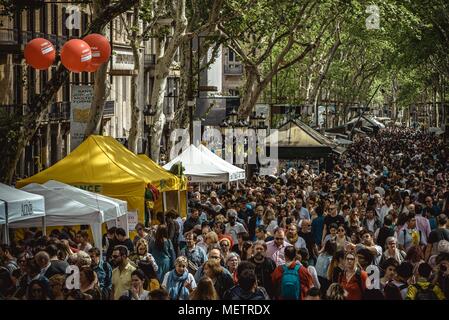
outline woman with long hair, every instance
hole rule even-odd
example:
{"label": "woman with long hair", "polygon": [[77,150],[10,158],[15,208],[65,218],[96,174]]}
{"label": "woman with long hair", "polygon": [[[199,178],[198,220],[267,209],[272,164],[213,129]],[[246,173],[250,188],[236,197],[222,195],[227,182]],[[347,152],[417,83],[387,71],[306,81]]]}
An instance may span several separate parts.
{"label": "woman with long hair", "polygon": [[121,300],[148,300],[149,298],[149,291],[145,290],[146,283],[147,279],[143,271],[139,269],[135,269],[131,274],[131,288],[122,294]]}
{"label": "woman with long hair", "polygon": [[357,255],[351,252],[346,252],[344,259],[344,268],[343,272],[339,276],[338,282],[348,293],[346,300],[362,300],[364,291],[366,290],[366,281],[368,277],[367,273],[360,268],[359,265]]}
{"label": "woman with long hair", "polygon": [[315,266],[317,273],[318,279],[321,285],[321,292],[324,296],[331,282],[329,281],[328,276],[328,272],[331,262],[336,251],[336,246],[335,242],[329,241],[325,244],[324,249],[318,256]]}
{"label": "woman with long hair", "polygon": [[234,286],[234,282],[232,276],[225,272],[223,268],[220,264],[219,260],[215,259],[211,259],[206,262],[204,266],[204,274],[212,279],[216,291],[220,299],[223,299],[224,293],[229,289]]}
{"label": "woman with long hair", "polygon": [[190,295],[190,300],[218,300],[219,298],[214,286],[212,279],[206,276],[203,276],[198,283],[196,288],[195,289]]}
{"label": "woman with long hair", "polygon": [[101,298],[101,292],[99,288],[97,275],[96,274],[90,267],[83,267],[80,271],[80,292],[91,297],[90,300],[100,300]]}
{"label": "woman with long hair", "polygon": [[253,251],[253,243],[250,241],[245,241],[243,244],[242,248],[241,259],[243,261],[245,261],[252,257]]}
{"label": "woman with long hair", "polygon": [[174,267],[175,255],[173,244],[171,242],[168,238],[168,233],[166,225],[161,225],[157,228],[155,239],[150,242],[149,247],[149,251],[153,256],[158,266],[157,274],[159,280],[164,279],[165,274]]}
{"label": "woman with long hair", "polygon": [[145,239],[141,238],[136,243],[136,248],[135,253],[130,258],[132,262],[134,262],[137,267],[143,271],[147,279],[149,280],[147,290],[151,291],[160,288],[160,286],[157,275],[157,272],[159,268],[154,258],[148,251],[148,244]]}
{"label": "woman with long hair", "polygon": [[413,266],[413,279],[417,279],[418,277],[418,268],[421,263],[425,262],[424,259],[424,255],[423,251],[419,245],[415,245],[417,246],[412,246],[407,250],[405,259],[403,260],[410,262]]}

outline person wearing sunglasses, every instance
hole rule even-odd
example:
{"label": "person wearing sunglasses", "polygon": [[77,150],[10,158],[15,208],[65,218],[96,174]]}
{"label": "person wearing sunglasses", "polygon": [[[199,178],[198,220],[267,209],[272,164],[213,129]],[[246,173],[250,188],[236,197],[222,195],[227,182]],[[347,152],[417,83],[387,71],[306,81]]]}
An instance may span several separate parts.
{"label": "person wearing sunglasses", "polygon": [[114,300],[118,300],[124,291],[130,290],[131,286],[131,275],[136,268],[130,263],[128,257],[129,253],[128,248],[122,245],[119,245],[114,248],[112,255],[113,262],[116,267],[112,272],[112,296]]}
{"label": "person wearing sunglasses", "polygon": [[285,240],[286,237],[284,228],[277,227],[274,232],[274,240],[267,242],[266,256],[273,259],[277,266],[283,265],[285,262],[284,250],[286,247],[293,246],[289,242]]}
{"label": "person wearing sunglasses", "polygon": [[134,237],[133,242],[134,248],[140,239],[145,239],[148,243],[150,236],[150,234],[145,231],[145,228],[143,224],[141,223],[137,223],[135,227],[135,229],[137,233],[138,234]]}
{"label": "person wearing sunglasses", "polygon": [[336,203],[330,202],[328,208],[327,214],[324,218],[324,222],[322,238],[322,244],[323,242],[324,244],[326,235],[329,234],[330,230],[330,226],[333,224],[339,225],[344,224],[344,217],[338,214]]}
{"label": "person wearing sunglasses", "polygon": [[362,300],[363,294],[366,289],[366,281],[368,277],[367,273],[359,268],[358,265],[357,255],[350,253],[345,254],[344,268],[343,272],[340,274],[338,282],[348,293],[346,300]]}

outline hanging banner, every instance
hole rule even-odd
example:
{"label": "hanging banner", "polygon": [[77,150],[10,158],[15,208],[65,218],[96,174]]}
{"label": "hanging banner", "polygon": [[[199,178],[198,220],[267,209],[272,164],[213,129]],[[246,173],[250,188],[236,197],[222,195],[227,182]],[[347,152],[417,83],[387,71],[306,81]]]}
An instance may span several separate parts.
{"label": "hanging banner", "polygon": [[134,231],[136,226],[138,222],[138,215],[137,211],[128,211],[127,217],[128,219],[128,230],[130,231]]}
{"label": "hanging banner", "polygon": [[70,130],[70,146],[72,152],[83,140],[84,134],[89,118],[91,104],[93,97],[93,86],[85,85],[72,85],[71,90],[71,107]]}

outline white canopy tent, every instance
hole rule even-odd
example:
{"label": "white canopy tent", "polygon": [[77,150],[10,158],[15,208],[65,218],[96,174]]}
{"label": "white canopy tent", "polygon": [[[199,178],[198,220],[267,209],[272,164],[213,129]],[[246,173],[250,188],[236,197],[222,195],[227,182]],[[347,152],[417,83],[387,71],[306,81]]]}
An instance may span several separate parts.
{"label": "white canopy tent", "polygon": [[[91,226],[93,232],[95,245],[101,249],[102,241],[101,226],[103,222],[106,222],[104,214],[102,210],[95,206],[90,206],[78,201],[72,197],[65,194],[64,190],[57,191],[35,183],[30,183],[21,189],[44,197],[46,206],[45,215],[45,226],[53,226],[78,225],[87,224]],[[21,228],[36,227],[40,226],[39,219],[35,218],[10,224],[12,228]]]}
{"label": "white canopy tent", "polygon": [[5,243],[9,243],[9,234],[8,227],[10,224],[31,219],[38,219],[42,225],[42,219],[45,215],[45,206],[44,197],[17,189],[0,183],[0,224],[4,225],[4,239]]}
{"label": "white canopy tent", "polygon": [[229,182],[229,172],[220,167],[211,159],[192,144],[178,156],[162,167],[168,171],[175,164],[180,162],[185,169],[184,174],[188,177],[190,182]]}
{"label": "white canopy tent", "polygon": [[219,167],[225,171],[229,172],[229,182],[240,180],[244,180],[245,178],[245,170],[236,166],[235,166],[218,156],[207,148],[207,147],[201,144],[198,148],[198,149],[210,159]]}
{"label": "white canopy tent", "polygon": [[[120,200],[84,190],[54,180],[50,180],[43,184],[44,187],[60,192],[72,199],[84,204],[102,211],[104,216],[103,221],[105,222],[120,219],[124,219],[125,223],[125,231],[129,237],[127,214],[127,205],[126,201]],[[93,229],[94,237],[97,238],[98,234],[95,234],[98,230]],[[101,238],[101,227],[99,233]]]}

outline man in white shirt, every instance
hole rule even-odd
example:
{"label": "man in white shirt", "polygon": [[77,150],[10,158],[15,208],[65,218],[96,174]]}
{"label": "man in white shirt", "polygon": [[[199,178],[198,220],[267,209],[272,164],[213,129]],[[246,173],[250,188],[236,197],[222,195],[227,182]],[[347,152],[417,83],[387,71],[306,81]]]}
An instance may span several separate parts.
{"label": "man in white shirt", "polygon": [[242,223],[238,222],[237,221],[237,212],[233,209],[229,209],[227,212],[228,221],[230,221],[225,225],[226,229],[225,230],[226,234],[230,234],[232,237],[234,243],[238,243],[238,234],[243,232],[247,232],[247,231]]}
{"label": "man in white shirt", "polygon": [[380,210],[380,212],[378,215],[379,219],[382,225],[384,222],[384,217],[388,215],[389,211],[393,208],[391,198],[390,196],[386,196],[384,200],[384,203]]}
{"label": "man in white shirt", "polygon": [[267,242],[267,246],[266,257],[273,259],[277,266],[285,264],[285,258],[284,251],[285,247],[292,246],[291,244],[286,241],[285,240],[285,232],[283,228],[279,227],[275,229],[274,234],[274,240]]}

